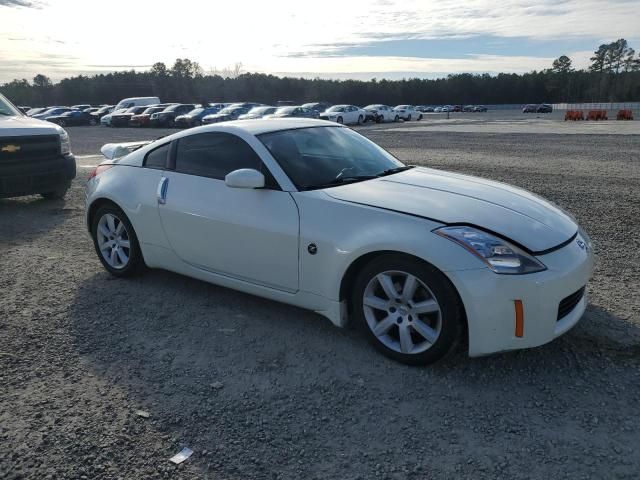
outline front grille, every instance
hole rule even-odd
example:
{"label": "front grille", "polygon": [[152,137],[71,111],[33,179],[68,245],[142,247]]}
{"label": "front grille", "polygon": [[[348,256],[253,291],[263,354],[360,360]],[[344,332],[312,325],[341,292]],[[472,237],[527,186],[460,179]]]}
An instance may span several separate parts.
{"label": "front grille", "polygon": [[560,303],[558,308],[558,312],[557,319],[559,321],[570,313],[578,304],[582,299],[584,295],[585,291],[585,287],[582,287],[581,289],[563,299]]}
{"label": "front grille", "polygon": [[0,164],[10,164],[17,161],[45,159],[55,157],[60,154],[60,137],[57,135],[40,135],[36,136],[0,137]]}

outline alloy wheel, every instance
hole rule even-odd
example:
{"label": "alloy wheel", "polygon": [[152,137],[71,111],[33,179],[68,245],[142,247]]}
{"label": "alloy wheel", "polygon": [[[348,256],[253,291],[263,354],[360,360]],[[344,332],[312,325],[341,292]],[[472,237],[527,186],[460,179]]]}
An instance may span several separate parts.
{"label": "alloy wheel", "polygon": [[404,354],[418,354],[424,352],[436,343],[442,330],[442,313],[437,299],[427,285],[414,275],[401,271],[385,271],[370,279],[364,291],[362,302],[364,315],[368,326],[377,339],[388,348],[396,352]]}
{"label": "alloy wheel", "polygon": [[96,233],[99,250],[104,260],[114,269],[122,269],[126,267],[129,262],[131,252],[130,239],[127,229],[123,221],[113,214],[107,212],[99,220]]}

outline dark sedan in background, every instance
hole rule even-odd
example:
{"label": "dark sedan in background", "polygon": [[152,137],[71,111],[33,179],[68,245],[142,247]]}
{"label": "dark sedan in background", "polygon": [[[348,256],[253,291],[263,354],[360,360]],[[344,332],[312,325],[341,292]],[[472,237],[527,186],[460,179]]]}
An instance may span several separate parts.
{"label": "dark sedan in background", "polygon": [[315,119],[319,118],[319,113],[315,110],[314,110],[300,106],[288,106],[286,107],[282,107],[277,109],[273,114],[267,115],[263,118],[310,118]]}
{"label": "dark sedan in background", "polygon": [[325,111],[332,106],[332,104],[327,102],[309,102],[311,103],[306,103],[302,105],[301,106],[308,109],[315,110],[319,114]]}
{"label": "dark sedan in background", "polygon": [[151,115],[155,113],[161,112],[168,107],[164,106],[152,106],[146,108],[142,113],[134,115],[130,118],[129,126],[134,127],[147,127],[150,125],[150,121]]}
{"label": "dark sedan in background", "polygon": [[32,118],[40,119],[41,120],[45,120],[49,117],[59,116],[67,112],[72,111],[72,109],[68,107],[54,107],[46,110],[38,114],[32,115]]}
{"label": "dark sedan in background", "polygon": [[100,123],[100,119],[104,116],[113,112],[115,106],[111,105],[107,106],[100,107],[97,111],[95,111],[90,114],[92,118],[90,124],[93,125],[97,125]]}
{"label": "dark sedan in background", "polygon": [[128,127],[130,121],[133,116],[141,113],[145,111],[149,106],[136,106],[128,109],[123,112],[113,113],[111,116],[111,127]]}
{"label": "dark sedan in background", "polygon": [[60,115],[56,116],[47,117],[46,120],[59,125],[62,127],[71,126],[79,126],[92,125],[92,117],[89,113],[78,110],[74,110],[72,111],[66,112]]}
{"label": "dark sedan in background", "polygon": [[150,118],[150,125],[153,127],[165,127],[169,128],[174,127],[175,120],[178,116],[189,113],[191,111],[195,108],[195,104],[176,104],[165,108],[163,111],[152,114]]}
{"label": "dark sedan in background", "polygon": [[175,126],[179,128],[188,128],[202,125],[202,120],[205,116],[215,114],[224,108],[223,104],[216,104],[206,107],[198,107],[185,114],[177,116],[175,119]]}
{"label": "dark sedan in background", "polygon": [[223,109],[219,112],[215,114],[208,115],[202,118],[202,124],[204,125],[234,120],[238,119],[238,117],[249,112],[252,108],[259,105],[253,104],[235,104]]}

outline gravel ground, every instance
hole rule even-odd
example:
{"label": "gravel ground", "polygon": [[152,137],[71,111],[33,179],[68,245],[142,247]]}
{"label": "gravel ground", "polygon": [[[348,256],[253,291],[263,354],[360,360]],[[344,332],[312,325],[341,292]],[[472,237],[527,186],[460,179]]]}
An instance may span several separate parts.
{"label": "gravel ground", "polygon": [[[83,185],[87,170],[82,168],[65,201],[47,202],[34,197],[0,200],[0,429],[0,478],[138,479],[147,478],[271,479],[580,478],[638,478],[640,467],[640,422],[637,412],[640,384],[640,241],[637,236],[640,211],[640,136],[544,135],[403,131],[375,126],[362,131],[405,161],[498,179],[530,189],[569,209],[593,236],[599,265],[589,288],[590,305],[582,322],[559,340],[540,348],[471,360],[462,353],[429,368],[411,368],[393,362],[374,352],[355,331],[338,329],[316,314],[157,270],[131,280],[115,280],[102,269],[83,227]],[[102,143],[156,136],[164,132],[78,128],[69,130],[76,154],[94,154]],[[177,467],[167,461],[185,445],[195,450],[193,457]],[[148,411],[150,418],[137,416],[137,409]]]}

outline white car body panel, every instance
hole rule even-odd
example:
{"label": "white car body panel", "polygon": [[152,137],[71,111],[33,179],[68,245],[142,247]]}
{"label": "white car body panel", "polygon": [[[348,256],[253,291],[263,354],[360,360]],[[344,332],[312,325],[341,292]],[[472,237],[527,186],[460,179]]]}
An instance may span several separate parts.
{"label": "white car body panel", "polygon": [[423,116],[422,112],[417,111],[413,106],[397,106],[392,110],[399,115],[400,119],[405,120],[403,121],[417,120],[421,119]]}
{"label": "white car body panel", "polygon": [[[584,298],[569,315],[557,322],[558,302],[584,286],[593,272],[593,252],[573,240],[578,227],[573,220],[558,208],[528,192],[496,182],[424,168],[416,168],[386,177],[322,190],[298,191],[255,134],[285,129],[336,124],[311,119],[274,119],[230,122],[191,129],[166,137],[112,162],[117,165],[87,183],[87,222],[94,202],[108,199],[122,208],[137,233],[147,266],[161,268],[216,284],[313,310],[340,326],[347,324],[345,293],[351,285],[342,283],[350,266],[363,256],[383,251],[401,252],[422,259],[440,269],[457,289],[465,308],[469,334],[469,354],[475,356],[544,344],[567,331],[579,320],[587,304]],[[240,136],[254,149],[283,190],[232,189],[219,180],[141,167],[146,152],[174,139],[204,131],[223,131]],[[536,257],[548,267],[545,271],[524,275],[498,275],[458,244],[431,232],[445,223],[472,223],[508,237],[532,250],[558,249]],[[513,299],[523,300],[525,317],[525,336],[515,337]],[[162,177],[168,178],[166,203],[159,204],[156,192]],[[311,254],[308,248],[313,242],[318,252]]]}

